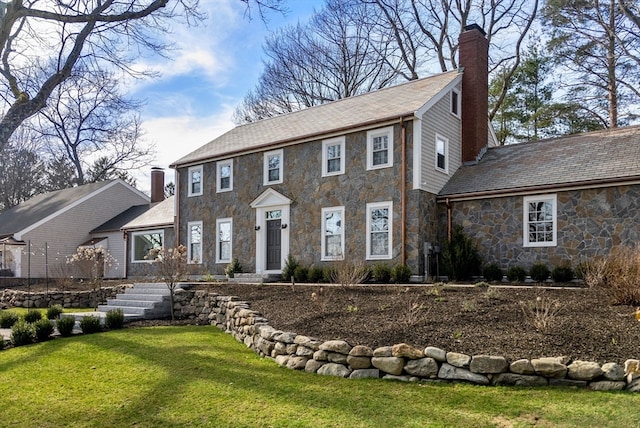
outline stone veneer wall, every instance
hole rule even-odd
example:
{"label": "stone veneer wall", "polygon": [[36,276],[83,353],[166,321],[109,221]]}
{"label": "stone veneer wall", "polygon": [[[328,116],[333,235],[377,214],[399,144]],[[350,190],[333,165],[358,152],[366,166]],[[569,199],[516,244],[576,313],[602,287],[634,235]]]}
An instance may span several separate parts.
{"label": "stone veneer wall", "polygon": [[296,370],[348,378],[379,378],[406,381],[439,381],[468,382],[481,385],[534,386],[565,386],[587,388],[594,390],[625,390],[640,393],[640,360],[628,359],[623,365],[613,362],[602,364],[585,361],[571,361],[565,357],[552,357],[533,359],[522,359],[511,362],[500,356],[479,355],[473,356],[452,352],[433,347],[417,349],[406,344],[399,344],[372,349],[366,346],[353,346],[342,340],[322,341],[294,333],[275,330],[259,312],[251,310],[249,303],[232,296],[221,296],[211,292],[178,289],[176,293],[175,306],[177,316],[210,323],[225,331],[263,357],[272,359],[281,366]]}
{"label": "stone veneer wall", "polygon": [[66,308],[87,308],[96,307],[108,299],[115,298],[117,294],[124,293],[125,289],[132,286],[125,284],[108,287],[103,287],[97,290],[73,291],[33,292],[29,293],[21,290],[5,289],[0,294],[0,304],[5,304],[12,307],[25,307],[46,308],[50,306],[59,304]]}
{"label": "stone veneer wall", "polygon": [[[504,269],[514,265],[519,265],[527,269],[537,262],[543,262],[552,267],[569,262],[574,267],[581,261],[597,256],[608,254],[612,248],[620,245],[635,246],[640,240],[640,185],[633,185],[557,192],[557,247],[523,247],[523,196],[498,197],[476,200],[451,202],[453,224],[462,224],[465,232],[477,242],[480,255],[485,263],[497,262]],[[441,228],[440,233],[442,243],[446,235],[446,208],[443,203],[440,207]]]}
{"label": "stone veneer wall", "polygon": [[[158,273],[155,264],[150,262],[131,262],[131,243],[132,237],[130,233],[127,242],[128,247],[127,256],[128,257],[127,264],[127,278],[150,279],[157,277]],[[164,248],[173,248],[176,246],[175,231],[173,227],[161,228],[164,232]]]}

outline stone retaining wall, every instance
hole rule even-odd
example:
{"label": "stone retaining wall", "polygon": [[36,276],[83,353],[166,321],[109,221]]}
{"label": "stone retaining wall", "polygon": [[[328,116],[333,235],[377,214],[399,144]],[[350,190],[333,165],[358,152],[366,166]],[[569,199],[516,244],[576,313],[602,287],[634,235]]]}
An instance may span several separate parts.
{"label": "stone retaining wall", "polygon": [[372,349],[366,346],[353,346],[342,340],[322,341],[295,333],[276,330],[258,312],[251,310],[249,303],[233,296],[221,296],[211,292],[178,289],[175,296],[175,313],[177,317],[192,319],[212,324],[228,333],[261,356],[272,359],[280,365],[291,369],[349,378],[378,378],[408,381],[460,381],[483,385],[543,386],[565,386],[587,388],[594,390],[625,390],[640,393],[640,360],[629,359],[622,365],[615,363],[600,364],[586,361],[572,361],[566,357],[553,357],[533,359],[523,359],[511,362],[500,356],[480,355],[473,356],[452,352],[433,347],[418,349],[406,344],[399,344]]}
{"label": "stone retaining wall", "polygon": [[96,290],[80,291],[33,292],[29,293],[24,291],[19,290],[5,289],[0,292],[0,304],[4,304],[13,307],[45,308],[54,305],[61,305],[65,308],[89,308],[96,307],[108,299],[115,298],[117,294],[123,293],[126,288],[133,287],[129,284],[101,288]]}

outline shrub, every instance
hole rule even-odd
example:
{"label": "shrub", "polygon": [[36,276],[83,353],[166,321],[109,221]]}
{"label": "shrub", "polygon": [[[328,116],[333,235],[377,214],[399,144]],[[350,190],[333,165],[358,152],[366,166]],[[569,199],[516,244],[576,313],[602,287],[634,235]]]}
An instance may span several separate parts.
{"label": "shrub", "polygon": [[281,274],[284,281],[291,281],[291,277],[295,275],[295,269],[299,266],[299,262],[295,258],[293,255],[289,254],[286,260]]}
{"label": "shrub", "polygon": [[614,304],[629,305],[637,306],[640,305],[640,246],[635,248],[623,247],[614,249],[609,256],[602,258],[591,260],[582,264],[583,268],[584,282],[590,287],[599,287],[606,290]]}
{"label": "shrub", "polygon": [[318,283],[323,281],[324,277],[324,271],[322,267],[313,265],[309,268],[308,277],[308,281],[314,283]]}
{"label": "shrub", "polygon": [[48,340],[54,331],[54,325],[52,321],[46,318],[44,318],[35,322],[33,325],[35,332],[35,336],[37,341],[39,342],[43,341]]}
{"label": "shrub", "polygon": [[411,275],[411,269],[406,265],[402,265],[398,264],[392,268],[391,273],[391,280],[395,283],[399,283],[401,284],[409,282]]}
{"label": "shrub", "polygon": [[442,252],[442,261],[445,269],[451,278],[458,281],[471,279],[475,275],[479,274],[481,263],[480,257],[477,251],[477,245],[472,239],[465,234],[462,225],[455,225],[452,231],[451,240],[446,240]]}
{"label": "shrub", "polygon": [[62,317],[56,321],[56,326],[59,332],[62,337],[67,337],[71,336],[76,322],[75,318],[66,316]]}
{"label": "shrub", "polygon": [[483,271],[483,276],[488,282],[495,281],[502,281],[503,276],[503,272],[500,266],[496,263],[491,263],[484,266]]}
{"label": "shrub", "polygon": [[331,283],[333,278],[335,274],[335,268],[332,266],[327,266],[323,268],[323,282],[327,283]]}
{"label": "shrub", "polygon": [[11,341],[15,347],[20,346],[31,344],[35,341],[35,330],[33,324],[28,323],[24,320],[20,320],[15,323],[11,329]]}
{"label": "shrub", "polygon": [[574,278],[574,273],[573,269],[569,266],[565,265],[565,266],[555,266],[551,272],[551,277],[554,282],[564,283],[569,282]]}
{"label": "shrub", "polygon": [[507,279],[511,282],[523,282],[525,281],[526,273],[525,269],[519,266],[511,266],[507,271]]}
{"label": "shrub", "polygon": [[47,318],[51,320],[56,319],[60,316],[59,315],[63,313],[63,307],[60,305],[53,305],[47,309]]}
{"label": "shrub", "polygon": [[38,321],[42,318],[42,313],[37,309],[32,308],[34,309],[29,309],[25,315],[24,314],[24,319],[27,323],[31,323],[32,324]]}
{"label": "shrub", "polygon": [[6,343],[3,337],[0,337],[0,350],[4,349],[6,345]]}
{"label": "shrub", "polygon": [[485,281],[481,281],[474,284],[474,287],[479,288],[486,288],[488,289],[490,285],[486,282]]}
{"label": "shrub", "polygon": [[301,265],[297,265],[294,271],[294,277],[296,282],[307,282],[308,280],[308,273],[309,269],[305,266]]}
{"label": "shrub", "polygon": [[556,323],[556,318],[563,308],[563,305],[557,300],[544,297],[538,296],[535,301],[527,303],[521,301],[520,304],[525,316],[529,318],[535,328],[540,332],[544,334],[548,334]]}
{"label": "shrub", "polygon": [[10,328],[20,319],[19,315],[12,311],[7,311],[5,310],[0,312],[0,328]]}
{"label": "shrub", "polygon": [[239,273],[242,272],[242,267],[238,259],[237,258],[233,258],[231,262],[225,268],[225,273],[229,278],[233,278],[235,274],[235,273]]}
{"label": "shrub", "polygon": [[370,274],[369,268],[365,265],[363,261],[359,260],[352,263],[344,260],[339,262],[336,262],[332,272],[331,282],[341,285],[343,287],[350,287],[365,282],[368,278]]}
{"label": "shrub", "polygon": [[539,283],[546,281],[549,277],[550,273],[549,268],[545,264],[541,263],[537,263],[531,266],[530,273],[531,279]]}
{"label": "shrub", "polygon": [[376,263],[373,267],[372,272],[372,276],[374,281],[380,283],[389,283],[391,278],[391,268],[385,263]]}
{"label": "shrub", "polygon": [[107,329],[119,329],[123,328],[124,322],[124,313],[122,309],[113,309],[106,312],[105,325]]}
{"label": "shrub", "polygon": [[87,316],[84,316],[80,322],[80,328],[84,334],[90,334],[100,332],[102,328],[99,317],[91,315]]}

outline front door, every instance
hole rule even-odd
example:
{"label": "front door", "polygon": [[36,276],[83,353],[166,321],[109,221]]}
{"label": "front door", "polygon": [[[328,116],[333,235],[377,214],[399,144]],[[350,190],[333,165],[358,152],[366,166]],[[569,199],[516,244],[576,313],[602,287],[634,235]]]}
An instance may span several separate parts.
{"label": "front door", "polygon": [[271,219],[267,220],[266,259],[266,266],[267,270],[277,270],[281,269],[281,218],[276,219]]}

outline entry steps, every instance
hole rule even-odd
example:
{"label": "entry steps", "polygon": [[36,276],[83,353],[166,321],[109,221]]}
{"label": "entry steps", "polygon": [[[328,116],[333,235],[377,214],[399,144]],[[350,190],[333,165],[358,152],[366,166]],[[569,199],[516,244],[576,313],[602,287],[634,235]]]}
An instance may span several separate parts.
{"label": "entry steps", "polygon": [[124,293],[118,294],[115,299],[108,299],[106,304],[98,306],[97,311],[105,314],[111,310],[122,309],[126,321],[145,319],[158,319],[171,317],[170,291],[165,283],[135,283],[133,287],[126,289]]}

